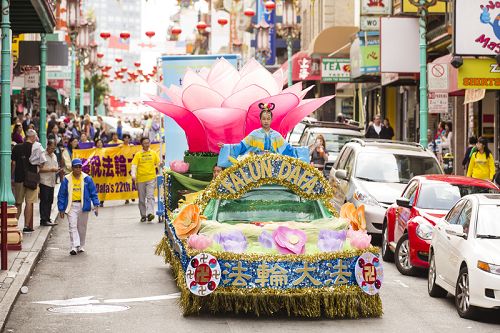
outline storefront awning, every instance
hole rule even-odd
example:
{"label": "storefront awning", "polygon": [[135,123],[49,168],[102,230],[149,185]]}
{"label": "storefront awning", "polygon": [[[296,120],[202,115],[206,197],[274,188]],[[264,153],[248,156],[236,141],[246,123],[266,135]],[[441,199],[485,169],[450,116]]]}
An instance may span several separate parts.
{"label": "storefront awning", "polygon": [[45,0],[16,0],[14,1],[10,1],[10,13],[11,27],[13,34],[26,33],[49,33],[53,32],[56,22],[54,12],[54,8],[51,1]]}
{"label": "storefront awning", "polygon": [[308,53],[310,55],[328,55],[335,53],[335,57],[349,56],[349,48],[352,38],[359,30],[359,28],[354,26],[337,26],[327,28],[320,32],[312,41],[309,46]]}

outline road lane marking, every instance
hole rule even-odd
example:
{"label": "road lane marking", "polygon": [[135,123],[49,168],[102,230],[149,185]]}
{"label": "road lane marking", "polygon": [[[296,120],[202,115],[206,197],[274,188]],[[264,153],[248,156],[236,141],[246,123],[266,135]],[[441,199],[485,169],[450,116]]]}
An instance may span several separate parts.
{"label": "road lane marking", "polygon": [[76,306],[80,305],[97,304],[101,302],[99,300],[95,300],[91,299],[95,296],[86,296],[84,297],[74,298],[63,300],[57,300],[41,301],[33,302],[33,303],[50,305],[59,306]]}
{"label": "road lane marking", "polygon": [[99,304],[95,305],[91,304],[85,305],[78,305],[59,307],[51,307],[47,309],[49,312],[69,314],[87,314],[104,313],[117,312],[124,311],[130,309],[130,307],[121,305],[111,305]]}
{"label": "road lane marking", "polygon": [[125,303],[136,302],[149,301],[164,300],[175,299],[180,297],[180,291],[179,293],[175,293],[166,295],[162,295],[146,297],[133,298],[123,299],[111,299],[105,300],[102,302],[107,303]]}
{"label": "road lane marking", "polygon": [[164,300],[175,299],[180,297],[180,292],[175,293],[163,295],[133,298],[115,299],[110,299],[102,300],[91,299],[95,296],[87,296],[62,300],[58,300],[38,301],[31,303],[42,304],[57,306],[78,306],[95,304],[104,303],[121,303],[140,302],[151,301]]}
{"label": "road lane marking", "polygon": [[402,282],[400,281],[402,280],[394,280],[397,284],[405,288],[409,288],[409,286]]}

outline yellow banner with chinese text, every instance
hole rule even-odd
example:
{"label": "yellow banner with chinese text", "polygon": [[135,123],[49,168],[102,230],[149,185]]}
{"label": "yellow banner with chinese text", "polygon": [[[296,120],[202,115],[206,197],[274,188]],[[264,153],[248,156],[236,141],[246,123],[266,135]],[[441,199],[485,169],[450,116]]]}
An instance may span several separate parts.
{"label": "yellow banner with chinese text", "polygon": [[[79,149],[73,150],[73,158],[78,158],[82,159],[83,165],[82,171],[92,176],[95,183],[100,201],[119,200],[136,199],[138,196],[136,185],[132,181],[130,173],[132,160],[135,154],[143,148],[139,145],[133,146],[121,146],[102,148]],[[159,153],[160,149],[159,144],[152,144],[151,149]]]}

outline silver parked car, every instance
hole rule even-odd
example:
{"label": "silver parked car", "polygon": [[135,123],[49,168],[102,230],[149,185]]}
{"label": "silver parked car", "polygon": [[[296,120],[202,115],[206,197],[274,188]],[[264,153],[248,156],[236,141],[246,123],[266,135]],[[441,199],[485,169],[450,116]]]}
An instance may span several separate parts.
{"label": "silver parked car", "polygon": [[334,206],[338,209],[346,202],[352,202],[357,206],[364,204],[368,233],[381,233],[386,210],[400,195],[408,183],[414,176],[428,174],[444,174],[434,154],[418,144],[385,140],[353,139],[345,144],[329,175],[329,180],[334,189],[335,194],[333,201]]}

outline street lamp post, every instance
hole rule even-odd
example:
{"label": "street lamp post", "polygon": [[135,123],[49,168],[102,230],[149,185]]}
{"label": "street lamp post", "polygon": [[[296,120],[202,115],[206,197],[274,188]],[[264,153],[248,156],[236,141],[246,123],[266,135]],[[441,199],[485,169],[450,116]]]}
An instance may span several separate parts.
{"label": "street lamp post", "polygon": [[283,13],[283,23],[282,27],[284,31],[284,35],[286,36],[287,47],[288,75],[288,87],[292,86],[293,82],[292,71],[293,73],[292,55],[293,39],[297,38],[299,32],[299,28],[297,24],[296,13],[296,5],[292,0],[288,0],[284,2]]}
{"label": "street lamp post", "polygon": [[94,83],[93,78],[95,74],[95,68],[97,64],[97,43],[96,45],[95,43],[91,45],[90,52],[90,115],[94,117],[94,98],[95,100],[94,91]]}
{"label": "street lamp post", "polygon": [[266,62],[270,55],[270,49],[269,34],[270,26],[263,17],[261,20],[255,27],[257,31],[256,42],[256,53],[258,58],[264,67],[266,64]]}
{"label": "street lamp post", "polygon": [[427,135],[428,123],[428,102],[427,79],[427,46],[426,35],[427,31],[426,26],[428,8],[436,4],[437,0],[409,0],[411,4],[417,7],[419,11],[419,38],[420,60],[420,81],[419,85],[420,99],[419,115],[420,131],[420,143],[423,147],[427,147],[428,143]]}
{"label": "street lamp post", "polygon": [[84,115],[84,75],[85,77],[84,68],[84,64],[85,62],[87,49],[89,45],[89,25],[86,21],[80,26],[80,30],[78,36],[79,57],[80,77],[80,87],[79,110],[79,115]]}
{"label": "street lamp post", "polygon": [[76,93],[75,89],[76,73],[76,54],[77,50],[76,45],[76,39],[78,34],[79,20],[80,17],[79,0],[67,0],[67,23],[71,44],[71,70],[70,93],[70,112],[76,112]]}
{"label": "street lamp post", "polygon": [[47,136],[45,122],[46,124],[47,101],[46,90],[47,86],[46,81],[46,73],[47,55],[47,51],[46,34],[42,32],[41,36],[40,51],[40,84],[39,82],[40,90],[40,115],[39,119],[40,123],[39,130],[40,142],[44,148],[46,148]]}

